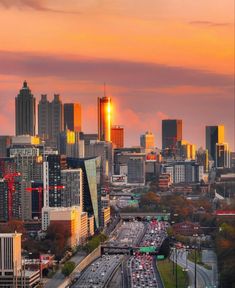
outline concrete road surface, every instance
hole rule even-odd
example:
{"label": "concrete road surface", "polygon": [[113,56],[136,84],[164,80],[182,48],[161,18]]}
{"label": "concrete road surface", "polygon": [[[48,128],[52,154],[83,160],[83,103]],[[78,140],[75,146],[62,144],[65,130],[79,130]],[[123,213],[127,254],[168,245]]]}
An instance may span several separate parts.
{"label": "concrete road surface", "polygon": [[[217,285],[214,280],[214,274],[213,270],[209,270],[199,265],[197,265],[197,270],[196,268],[197,276],[197,283],[196,288],[215,288],[218,286]],[[183,268],[187,268],[189,270],[187,271],[189,278],[189,287],[191,288],[195,288],[195,264],[187,259],[187,263],[186,261],[186,252],[183,250],[179,250],[177,256],[177,264]]]}

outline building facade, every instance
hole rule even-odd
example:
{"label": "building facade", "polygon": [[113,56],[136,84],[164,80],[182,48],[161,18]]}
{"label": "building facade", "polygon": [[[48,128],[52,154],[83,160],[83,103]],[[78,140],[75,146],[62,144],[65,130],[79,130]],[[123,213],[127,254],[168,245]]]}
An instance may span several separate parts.
{"label": "building facade", "polygon": [[52,134],[52,125],[51,120],[52,122],[51,115],[51,103],[48,101],[47,96],[48,95],[44,94],[42,95],[38,105],[38,134],[42,139],[47,140],[51,138]]}
{"label": "building facade", "polygon": [[15,99],[15,131],[16,135],[35,135],[36,119],[36,100],[28,86],[26,81],[24,81],[23,86],[19,93]]}
{"label": "building facade", "polygon": [[82,206],[83,200],[83,178],[82,171],[79,167],[79,169],[72,169],[62,170],[61,173],[61,183],[63,187],[64,185],[64,189],[61,190],[61,202],[63,207],[80,206]]}
{"label": "building facade", "polygon": [[217,168],[230,168],[230,153],[228,145],[228,143],[216,143],[216,149],[215,166]]}
{"label": "building facade", "polygon": [[215,163],[216,157],[216,143],[224,143],[224,126],[222,125],[218,125],[216,126],[206,126],[206,149],[208,150],[209,156],[209,160],[213,160]]}
{"label": "building facade", "polygon": [[154,135],[151,131],[147,131],[146,133],[140,136],[140,146],[144,148],[146,154],[149,153],[153,152],[155,148],[155,139]]}
{"label": "building facade", "polygon": [[68,129],[72,131],[81,132],[82,130],[82,116],[81,105],[78,103],[65,103],[64,106],[64,130]]}
{"label": "building facade", "polygon": [[124,128],[120,126],[112,126],[111,131],[111,141],[113,145],[113,148],[123,148],[124,146]]}
{"label": "building facade", "polygon": [[83,211],[88,213],[88,217],[94,216],[95,222],[95,229],[98,229],[101,225],[101,157],[92,157],[90,158],[67,158],[68,167],[74,169],[81,168],[83,176]]}
{"label": "building facade", "polygon": [[111,118],[112,114],[111,107],[111,98],[109,97],[101,97],[103,98],[98,98],[98,139],[101,141],[111,141]]}
{"label": "building facade", "polygon": [[182,120],[170,119],[166,119],[168,120],[162,120],[162,149],[165,154],[175,154],[175,151],[177,142],[182,140]]}
{"label": "building facade", "polygon": [[64,111],[62,102],[59,94],[55,94],[54,97],[53,101],[51,103],[51,145],[55,147],[56,147],[57,143],[57,138],[60,132],[63,131],[64,127]]}

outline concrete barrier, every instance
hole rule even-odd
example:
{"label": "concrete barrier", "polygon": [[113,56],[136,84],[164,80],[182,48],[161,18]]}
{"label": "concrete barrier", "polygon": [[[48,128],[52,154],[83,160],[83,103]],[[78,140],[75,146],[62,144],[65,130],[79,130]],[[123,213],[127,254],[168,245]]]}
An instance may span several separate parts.
{"label": "concrete barrier", "polygon": [[74,270],[69,277],[68,276],[65,280],[58,288],[65,288],[69,287],[69,286],[71,282],[75,277],[78,273],[80,273],[87,267],[95,260],[101,256],[101,246],[98,247],[84,258],[75,268]]}

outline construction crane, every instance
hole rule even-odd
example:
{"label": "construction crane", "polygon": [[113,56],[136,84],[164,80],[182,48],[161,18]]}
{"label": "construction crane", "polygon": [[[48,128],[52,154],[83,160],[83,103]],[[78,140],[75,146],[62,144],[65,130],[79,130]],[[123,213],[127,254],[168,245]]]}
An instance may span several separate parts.
{"label": "construction crane", "polygon": [[11,173],[3,174],[3,179],[7,182],[8,192],[7,199],[8,197],[8,219],[11,220],[13,216],[13,194],[15,191],[15,178],[20,176],[21,174],[18,172],[15,172]]}

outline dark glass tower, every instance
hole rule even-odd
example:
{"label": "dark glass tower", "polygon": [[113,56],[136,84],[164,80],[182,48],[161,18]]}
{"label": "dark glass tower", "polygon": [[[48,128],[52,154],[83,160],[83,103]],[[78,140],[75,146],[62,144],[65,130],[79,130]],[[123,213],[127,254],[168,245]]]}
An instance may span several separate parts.
{"label": "dark glass tower", "polygon": [[27,85],[27,81],[24,81],[23,86],[19,93],[15,99],[15,129],[16,135],[29,135],[33,136],[35,135],[36,115],[36,103],[35,98],[31,92],[31,91]]}
{"label": "dark glass tower", "polygon": [[223,125],[220,125],[216,126],[206,126],[206,148],[208,151],[210,161],[211,160],[216,160],[216,144],[219,143],[224,143],[224,127]]}
{"label": "dark glass tower", "polygon": [[72,131],[79,132],[83,131],[82,130],[82,126],[81,121],[82,123],[81,116],[81,105],[78,103],[68,103],[64,104],[64,130],[68,129]]}
{"label": "dark glass tower", "polygon": [[173,120],[169,119],[165,120],[162,120],[162,149],[165,150],[167,149],[174,150],[177,142],[182,140],[182,120],[178,120],[174,119]]}

